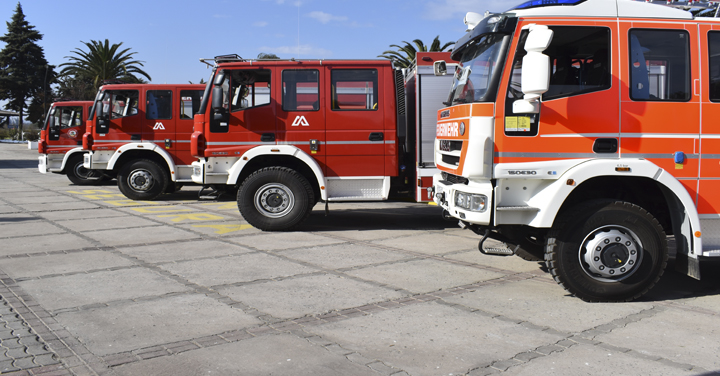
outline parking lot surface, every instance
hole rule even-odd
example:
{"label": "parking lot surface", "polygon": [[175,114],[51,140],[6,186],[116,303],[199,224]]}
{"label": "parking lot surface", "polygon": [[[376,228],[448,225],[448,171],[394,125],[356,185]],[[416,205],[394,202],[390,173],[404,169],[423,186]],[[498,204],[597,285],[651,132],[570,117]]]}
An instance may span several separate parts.
{"label": "parking lot surface", "polygon": [[0,144],[0,373],[15,375],[464,375],[720,375],[720,267],[714,264],[703,265],[701,282],[672,271],[672,262],[659,284],[639,302],[617,304],[586,303],[569,295],[553,281],[543,264],[512,257],[484,256],[477,251],[478,236],[442,219],[436,206],[407,202],[330,203],[328,216],[320,203],[306,222],[294,232],[261,232],[244,222],[232,197],[208,202],[197,198],[198,187],[188,187],[150,203],[125,199],[112,181],[99,186],[73,186],[65,176],[37,172],[37,152],[22,144]]}

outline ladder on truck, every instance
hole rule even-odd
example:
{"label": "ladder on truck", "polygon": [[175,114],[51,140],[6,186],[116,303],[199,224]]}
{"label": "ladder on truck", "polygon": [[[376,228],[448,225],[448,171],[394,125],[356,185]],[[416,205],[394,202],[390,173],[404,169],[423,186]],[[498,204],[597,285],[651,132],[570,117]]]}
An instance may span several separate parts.
{"label": "ladder on truck", "polygon": [[698,14],[695,12],[702,12],[711,10],[715,10],[713,17],[718,17],[718,12],[720,9],[718,6],[720,2],[716,1],[697,1],[689,0],[685,1],[669,0],[638,0],[643,2],[649,3],[668,6],[684,10],[693,12],[694,14]]}

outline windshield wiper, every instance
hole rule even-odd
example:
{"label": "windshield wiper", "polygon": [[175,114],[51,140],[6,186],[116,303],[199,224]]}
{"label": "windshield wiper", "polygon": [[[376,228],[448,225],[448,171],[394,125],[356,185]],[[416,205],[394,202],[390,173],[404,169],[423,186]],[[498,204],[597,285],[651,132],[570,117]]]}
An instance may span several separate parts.
{"label": "windshield wiper", "polygon": [[453,100],[453,103],[468,103],[468,100],[464,98],[457,98]]}

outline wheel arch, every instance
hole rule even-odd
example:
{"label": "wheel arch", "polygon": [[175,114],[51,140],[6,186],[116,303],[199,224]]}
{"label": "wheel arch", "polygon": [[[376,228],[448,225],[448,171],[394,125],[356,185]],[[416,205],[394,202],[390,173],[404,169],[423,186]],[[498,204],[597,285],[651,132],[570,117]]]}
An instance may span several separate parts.
{"label": "wheel arch", "polygon": [[[552,195],[543,197],[553,203],[544,208],[545,213],[544,218],[552,220],[544,227],[550,227],[563,212],[585,201],[592,199],[614,199],[628,202],[642,207],[656,217],[667,233],[675,235],[679,256],[682,252],[695,260],[702,250],[702,239],[693,233],[701,230],[700,221],[695,202],[681,182],[665,170],[646,160],[611,160],[601,161],[597,160],[580,164],[569,170],[554,184],[557,188]],[[615,168],[622,164],[623,169],[619,173]]]}
{"label": "wheel arch", "polygon": [[67,169],[66,171],[67,164],[69,160],[77,155],[81,155],[81,156],[89,151],[85,150],[81,147],[77,147],[67,151],[64,156],[63,159],[60,170],[62,174],[67,174]]}
{"label": "wheel arch", "polygon": [[325,179],[322,169],[315,159],[295,146],[285,145],[268,146],[262,145],[249,150],[233,165],[229,171],[228,178],[228,184],[239,186],[249,175],[258,170],[266,167],[277,166],[292,168],[302,175],[309,181],[313,188],[315,196],[323,200],[327,200],[327,193]]}
{"label": "wheel arch", "polygon": [[171,181],[176,181],[176,170],[174,161],[169,153],[155,144],[151,143],[134,143],[123,145],[116,151],[108,162],[107,170],[119,171],[124,165],[133,160],[142,159],[147,159],[155,162],[165,169]]}

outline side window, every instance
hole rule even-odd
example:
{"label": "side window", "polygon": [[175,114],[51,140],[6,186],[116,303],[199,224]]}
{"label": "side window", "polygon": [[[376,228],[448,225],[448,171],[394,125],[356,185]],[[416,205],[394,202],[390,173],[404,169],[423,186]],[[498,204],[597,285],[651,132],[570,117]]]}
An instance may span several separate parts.
{"label": "side window", "polygon": [[610,48],[610,29],[603,27],[574,27],[550,26],[554,33],[553,40],[544,53],[550,57],[551,65],[550,88],[543,96],[543,100],[548,100],[602,90],[609,89],[611,85]]}
{"label": "side window", "polygon": [[629,33],[630,45],[630,98],[637,101],[690,101],[690,72],[689,33],[683,30],[664,30],[634,29]]}
{"label": "side window", "polygon": [[377,69],[336,69],[331,71],[331,107],[333,111],[351,110],[354,111],[373,111],[378,109],[379,98],[378,97],[378,74]]}
{"label": "side window", "polygon": [[200,105],[202,101],[203,94],[203,90],[181,90],[180,95],[180,119],[192,119],[194,115],[198,113],[200,109]]}
{"label": "side window", "polygon": [[172,90],[148,90],[146,93],[146,119],[172,119]]}
{"label": "side window", "polygon": [[[541,98],[545,101],[609,89],[611,85],[612,72],[610,64],[611,60],[609,55],[611,35],[609,27],[548,26],[554,33],[552,41],[544,53],[550,57],[550,74],[549,89]],[[527,53],[525,49],[525,41],[528,35],[528,31],[523,31],[520,36],[517,49],[513,63],[513,68],[508,87],[505,109],[504,129],[507,136],[536,136],[539,131],[539,119],[538,114],[513,114],[513,102],[524,97],[521,90],[522,66],[522,59]]]}
{"label": "side window", "polygon": [[709,70],[710,74],[709,97],[712,102],[720,102],[720,32],[715,32],[711,31],[708,35],[709,53]]}
{"label": "side window", "polygon": [[230,93],[226,96],[230,101],[230,112],[240,111],[249,108],[262,106],[270,103],[271,71],[259,69],[257,70],[235,70],[231,71],[231,82]]}
{"label": "side window", "polygon": [[282,107],[284,111],[315,111],[319,110],[319,70],[284,70],[282,73]]}
{"label": "side window", "polygon": [[55,107],[53,113],[54,118],[55,116],[55,124],[60,126],[62,129],[79,126],[82,124],[82,106],[63,106],[61,107]]}
{"label": "side window", "polygon": [[118,91],[106,92],[105,99],[102,101],[106,111],[102,111],[106,114],[109,109],[111,119],[133,116],[138,113],[138,108],[139,92],[135,90],[120,90]]}

